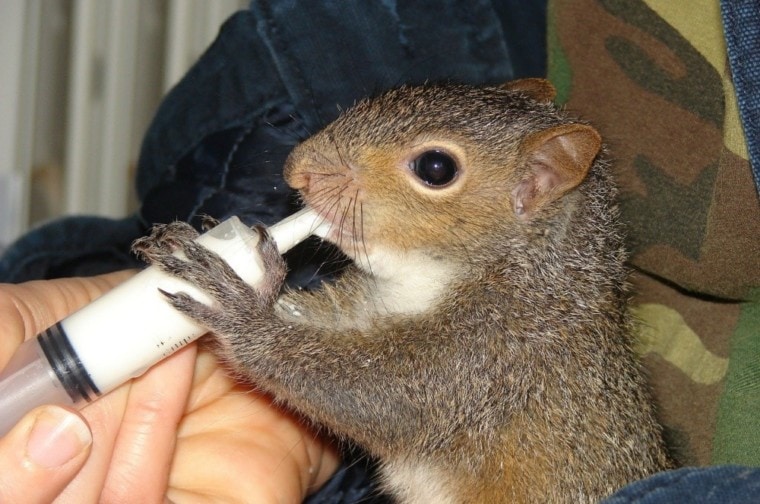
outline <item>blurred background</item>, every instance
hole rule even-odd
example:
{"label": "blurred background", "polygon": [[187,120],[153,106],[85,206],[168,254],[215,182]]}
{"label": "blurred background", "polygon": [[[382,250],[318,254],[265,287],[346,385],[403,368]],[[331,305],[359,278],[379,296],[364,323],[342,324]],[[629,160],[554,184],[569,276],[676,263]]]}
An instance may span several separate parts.
{"label": "blurred background", "polygon": [[0,250],[30,227],[61,215],[80,214],[120,217],[129,214],[136,206],[133,177],[142,136],[162,97],[214,39],[220,26],[231,13],[247,6],[249,0],[0,0],[0,183]]}

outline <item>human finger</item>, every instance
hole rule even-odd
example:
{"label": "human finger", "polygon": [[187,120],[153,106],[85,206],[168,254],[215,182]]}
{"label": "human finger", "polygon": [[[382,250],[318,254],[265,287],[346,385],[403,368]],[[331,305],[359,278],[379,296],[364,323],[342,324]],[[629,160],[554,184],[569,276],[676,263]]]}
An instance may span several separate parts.
{"label": "human finger", "polygon": [[122,419],[102,497],[102,502],[161,502],[165,496],[176,443],[177,427],[184,413],[191,386],[197,346],[193,344],[180,350],[132,382],[124,415]]}
{"label": "human finger", "polygon": [[52,501],[73,479],[87,460],[92,442],[92,435],[86,423],[78,414],[64,408],[53,406],[44,406],[34,410],[28,414],[6,435],[0,439],[0,502],[48,503]]}

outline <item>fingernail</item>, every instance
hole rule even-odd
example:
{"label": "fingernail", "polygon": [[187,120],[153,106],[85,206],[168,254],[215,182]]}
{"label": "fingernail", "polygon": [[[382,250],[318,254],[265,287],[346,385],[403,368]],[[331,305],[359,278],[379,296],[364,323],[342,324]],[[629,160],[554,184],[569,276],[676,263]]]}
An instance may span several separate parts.
{"label": "fingernail", "polygon": [[32,428],[27,444],[27,455],[30,461],[37,465],[48,468],[53,468],[61,466],[78,455],[92,443],[92,437],[88,428],[80,417],[64,409],[56,407],[49,407],[39,414]]}

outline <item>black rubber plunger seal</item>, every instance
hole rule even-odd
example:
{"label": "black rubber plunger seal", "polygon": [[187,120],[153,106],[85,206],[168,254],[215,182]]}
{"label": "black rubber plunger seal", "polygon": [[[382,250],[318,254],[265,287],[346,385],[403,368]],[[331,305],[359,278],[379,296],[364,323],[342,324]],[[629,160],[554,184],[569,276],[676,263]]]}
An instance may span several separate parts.
{"label": "black rubber plunger seal", "polygon": [[41,347],[52,368],[60,382],[73,401],[77,403],[82,401],[91,402],[98,398],[101,393],[82,364],[61,324],[57,323],[49,328],[39,335],[38,340]]}

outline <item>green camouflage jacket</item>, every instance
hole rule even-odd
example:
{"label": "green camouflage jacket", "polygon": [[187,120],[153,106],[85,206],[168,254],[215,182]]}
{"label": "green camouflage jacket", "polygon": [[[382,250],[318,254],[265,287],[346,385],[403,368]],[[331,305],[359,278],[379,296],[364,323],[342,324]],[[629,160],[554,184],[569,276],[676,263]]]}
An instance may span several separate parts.
{"label": "green camouflage jacket", "polygon": [[615,162],[622,193],[621,206],[628,227],[635,296],[633,309],[640,320],[638,344],[651,375],[654,394],[676,457],[684,464],[734,463],[760,466],[760,204],[752,176],[727,59],[718,0],[549,0],[549,76],[558,89],[558,100],[597,126],[605,139]]}

